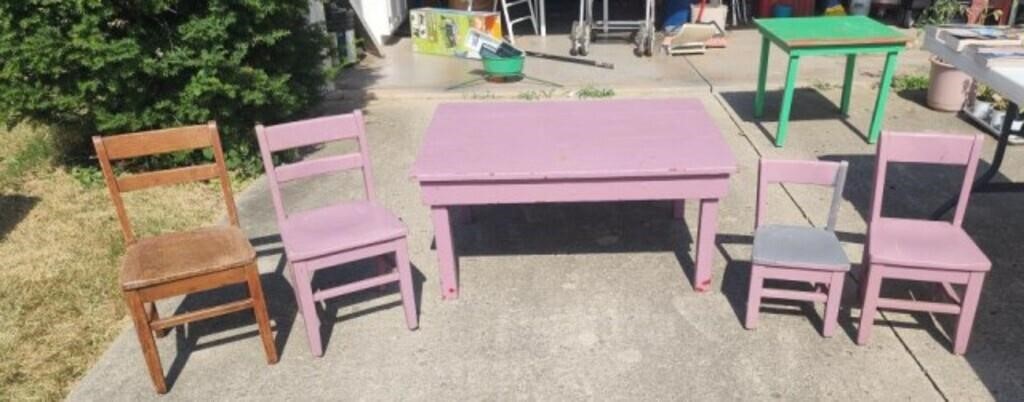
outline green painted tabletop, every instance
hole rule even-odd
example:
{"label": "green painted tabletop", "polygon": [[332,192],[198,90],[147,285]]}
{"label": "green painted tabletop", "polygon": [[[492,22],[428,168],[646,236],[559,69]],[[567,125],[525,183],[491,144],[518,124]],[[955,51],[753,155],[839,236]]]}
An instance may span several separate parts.
{"label": "green painted tabletop", "polygon": [[801,17],[758,19],[754,21],[761,32],[780,44],[790,48],[868,45],[903,45],[911,39],[898,31],[870,18],[863,16],[823,16],[821,17]]}

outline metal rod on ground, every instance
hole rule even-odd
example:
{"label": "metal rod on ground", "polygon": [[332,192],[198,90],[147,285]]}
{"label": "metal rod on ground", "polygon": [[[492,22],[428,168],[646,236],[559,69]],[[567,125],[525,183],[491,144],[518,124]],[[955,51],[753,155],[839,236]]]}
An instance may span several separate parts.
{"label": "metal rod on ground", "polygon": [[563,56],[544,53],[526,50],[523,51],[529,56],[547,59],[551,60],[567,62],[571,63],[591,66],[609,69],[614,69],[614,64],[586,59]]}

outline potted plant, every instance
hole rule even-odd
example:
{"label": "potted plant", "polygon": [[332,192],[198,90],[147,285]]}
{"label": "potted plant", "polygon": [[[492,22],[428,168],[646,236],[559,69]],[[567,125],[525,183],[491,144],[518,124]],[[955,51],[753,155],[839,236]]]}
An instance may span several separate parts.
{"label": "potted plant", "polygon": [[993,128],[994,131],[998,133],[1002,131],[1002,127],[1006,116],[1006,111],[1008,104],[1007,100],[997,93],[992,92],[992,110],[989,115],[988,120],[989,126]]}
{"label": "potted plant", "polygon": [[989,87],[982,84],[977,84],[974,89],[975,96],[969,107],[969,113],[978,120],[984,122],[988,122],[990,114],[992,111],[995,92]]}
{"label": "potted plant", "polygon": [[[927,106],[936,110],[953,112],[961,110],[968,97],[972,82],[971,77],[933,55],[930,59],[931,66],[929,86],[926,99]],[[936,0],[931,6],[924,10],[919,21],[920,25],[939,25],[952,23],[955,19],[962,18],[967,8],[956,0]]]}

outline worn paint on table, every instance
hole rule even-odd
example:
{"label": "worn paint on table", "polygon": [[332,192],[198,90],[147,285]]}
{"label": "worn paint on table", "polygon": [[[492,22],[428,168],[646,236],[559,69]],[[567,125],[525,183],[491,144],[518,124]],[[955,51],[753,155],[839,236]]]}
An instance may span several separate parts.
{"label": "worn paint on table", "polygon": [[846,16],[844,17],[819,17],[756,19],[755,23],[763,34],[769,37],[780,46],[791,48],[850,45],[885,45],[904,44],[911,39],[902,33],[868,17],[860,16]]}

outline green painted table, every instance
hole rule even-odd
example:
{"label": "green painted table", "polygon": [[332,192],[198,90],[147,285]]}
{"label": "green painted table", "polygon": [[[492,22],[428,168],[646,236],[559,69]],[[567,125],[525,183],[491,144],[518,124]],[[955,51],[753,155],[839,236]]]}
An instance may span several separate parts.
{"label": "green painted table", "polygon": [[875,144],[881,129],[887,98],[898,56],[910,38],[891,28],[865,16],[827,16],[823,17],[811,17],[754,19],[762,37],[757,93],[755,99],[755,117],[759,118],[763,116],[768,60],[770,44],[774,43],[788,55],[788,68],[779,119],[775,145],[781,147],[785,143],[799,62],[802,56],[846,55],[845,75],[840,110],[843,115],[848,114],[857,54],[882,53],[887,55],[867,141]]}

